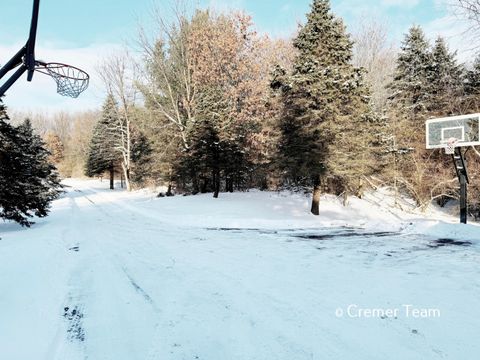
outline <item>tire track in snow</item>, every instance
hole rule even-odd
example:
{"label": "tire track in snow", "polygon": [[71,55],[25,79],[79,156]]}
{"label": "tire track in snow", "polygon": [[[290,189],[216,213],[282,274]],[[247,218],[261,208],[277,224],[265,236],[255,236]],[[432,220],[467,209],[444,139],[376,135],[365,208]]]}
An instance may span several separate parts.
{"label": "tire track in snow", "polygon": [[65,256],[69,257],[73,263],[70,269],[68,284],[68,291],[63,301],[63,309],[59,313],[59,317],[62,317],[62,322],[55,337],[52,341],[46,356],[45,360],[52,360],[76,359],[83,360],[87,359],[85,344],[86,335],[83,326],[83,320],[86,312],[83,297],[83,291],[85,290],[80,288],[79,283],[87,283],[89,282],[79,280],[85,276],[81,267],[81,259],[78,253],[80,248],[79,245],[78,232],[76,227],[75,220],[78,217],[79,209],[72,192],[68,192],[70,208],[70,216],[61,238],[65,249]]}
{"label": "tire track in snow", "polygon": [[[118,216],[114,216],[106,210],[104,209],[107,204],[112,208],[114,206],[108,199],[106,202],[102,202],[102,206],[97,205],[93,200],[89,198],[85,192],[80,190],[75,190],[82,193],[84,198],[88,200],[95,208],[97,210],[110,219],[118,224],[116,227],[116,231],[124,235],[126,232],[131,230],[132,226],[129,222],[121,221]],[[160,313],[159,309],[156,305],[151,297],[138,283],[131,274],[125,265],[121,260],[117,254],[112,254],[115,258],[115,262],[117,266],[121,269],[129,281],[135,291],[138,293],[151,305],[155,312]],[[94,195],[99,196],[100,194],[99,192],[92,189],[87,189]],[[122,208],[131,210],[130,207],[120,206]],[[101,253],[106,253],[104,249]],[[115,210],[118,210],[118,207],[115,207]],[[106,199],[105,197],[102,198]]]}
{"label": "tire track in snow", "polygon": [[[115,231],[120,235],[124,235],[140,225],[137,221],[133,221],[125,215],[136,213],[144,217],[145,213],[121,201],[114,203],[100,192],[90,188],[84,192],[84,196],[88,198],[89,195],[93,195],[102,199],[101,205],[97,204],[92,200],[88,199],[100,213],[116,224]],[[132,287],[151,307],[156,315],[155,318],[155,326],[153,330],[153,335],[150,344],[147,348],[148,351],[145,360],[160,360],[160,346],[164,341],[163,329],[161,325],[161,311],[152,298],[139,284],[133,277],[120,257],[117,250],[117,254],[112,254],[115,258],[118,267],[121,268]],[[155,230],[158,231],[160,220],[156,217],[149,214],[146,218],[153,219],[157,222]],[[171,262],[175,263],[175,259],[170,259],[168,268],[171,267]],[[141,254],[137,252],[136,257],[141,260]],[[119,209],[124,210],[124,212],[119,212]],[[192,233],[197,230],[192,229]]]}
{"label": "tire track in snow", "polygon": [[[159,344],[161,344],[162,334],[161,335],[160,316],[161,312],[159,308],[155,303],[152,298],[137,282],[130,274],[124,263],[121,267],[125,275],[136,292],[140,294],[150,305],[156,314],[155,327],[151,343],[148,349],[148,353],[144,360],[158,360],[159,352]],[[110,219],[113,220],[121,226],[115,230],[119,233],[125,234],[125,230],[128,231],[133,227],[130,223],[130,219],[125,219],[128,221],[119,221],[118,210],[118,203],[112,204],[111,201],[104,196],[99,192],[92,189],[89,189],[93,195],[100,197],[107,201],[102,201],[102,207],[95,205],[95,207]],[[135,210],[133,211],[143,216],[143,212],[139,211],[135,211],[136,209],[121,202],[120,208],[127,211]],[[105,207],[109,207],[117,213],[116,217],[104,209]],[[118,256],[116,256],[118,263],[122,262]],[[96,204],[90,199],[88,200],[93,204]],[[138,223],[133,225],[138,226]],[[154,217],[150,216],[148,217],[152,218]]]}
{"label": "tire track in snow", "polygon": [[[149,317],[155,320],[151,330],[151,334],[155,333],[159,323],[159,318],[161,311],[150,294],[145,289],[135,278],[120,255],[121,253],[118,248],[122,242],[113,233],[107,230],[115,229],[115,233],[121,234],[123,238],[137,226],[137,223],[131,223],[127,216],[129,214],[117,211],[125,207],[113,204],[111,200],[98,194],[95,190],[88,188],[77,191],[82,193],[81,199],[85,199],[89,204],[87,209],[89,218],[94,219],[96,214],[100,214],[102,222],[106,221],[109,224],[97,224],[96,231],[96,236],[89,236],[90,244],[97,249],[98,256],[102,258],[102,260],[115,275],[110,277],[115,279],[124,278],[123,283],[127,285],[133,294],[143,301],[151,309]],[[103,201],[96,201],[98,196]],[[128,326],[125,322],[122,327]],[[119,282],[118,286],[123,286]],[[124,297],[123,291],[121,296]],[[93,199],[89,197],[93,195]]]}

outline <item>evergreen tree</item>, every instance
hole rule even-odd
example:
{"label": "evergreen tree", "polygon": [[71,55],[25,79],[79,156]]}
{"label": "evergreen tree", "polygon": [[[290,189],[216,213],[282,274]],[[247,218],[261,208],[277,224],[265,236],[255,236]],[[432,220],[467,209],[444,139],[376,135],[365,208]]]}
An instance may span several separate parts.
{"label": "evergreen tree", "polygon": [[193,194],[200,193],[205,193],[209,191],[215,191],[220,185],[220,161],[221,145],[218,133],[211,121],[205,120],[199,121],[195,129],[188,138],[191,144],[190,148],[186,151],[180,159],[180,162],[176,169],[179,179],[189,179],[191,183],[191,187]]}
{"label": "evergreen tree", "polygon": [[133,132],[133,139],[131,153],[131,159],[133,163],[133,172],[131,175],[131,179],[134,183],[139,184],[143,184],[146,179],[151,175],[151,167],[150,163],[151,161],[152,147],[149,141],[145,135],[141,132],[137,130]]}
{"label": "evergreen tree", "polygon": [[104,172],[109,171],[110,179],[110,189],[114,189],[114,175],[116,167],[121,160],[118,148],[120,144],[119,134],[115,131],[118,120],[118,114],[117,105],[113,96],[109,95],[104,103],[101,117],[94,129],[90,144],[88,157],[85,170],[85,174],[90,177],[103,174]]}
{"label": "evergreen tree", "polygon": [[8,117],[4,106],[0,101],[0,217],[6,219],[15,221],[24,226],[29,226],[34,223],[28,219],[34,216],[43,217],[48,215],[50,203],[59,196],[61,189],[60,181],[55,168],[49,161],[50,154],[39,136],[34,134],[30,121],[28,119],[16,129],[7,123]]}
{"label": "evergreen tree", "polygon": [[[426,113],[432,101],[430,77],[433,66],[430,45],[426,39],[423,30],[418,26],[411,27],[402,44],[398,59],[393,82],[390,86],[392,93],[390,98],[395,106],[401,108],[401,112],[407,114],[413,121],[420,116]],[[423,125],[423,117],[421,122],[417,122],[416,131]]]}
{"label": "evergreen tree", "polygon": [[431,98],[428,109],[431,115],[436,115],[445,116],[454,114],[462,97],[463,87],[463,67],[457,64],[455,52],[449,52],[448,48],[443,38],[439,37],[436,41],[432,53],[432,66],[429,72],[429,78]]}
{"label": "evergreen tree", "polygon": [[277,67],[271,87],[280,91],[283,102],[283,113],[280,120],[281,136],[279,147],[279,165],[289,183],[298,186],[313,186],[312,214],[319,215],[319,202],[322,182],[329,190],[339,193],[361,193],[361,179],[372,171],[372,153],[369,148],[378,134],[376,121],[371,115],[369,103],[369,92],[364,82],[362,71],[351,64],[353,44],[346,32],[343,22],[331,13],[329,0],[314,0],[306,23],[293,43],[299,54],[295,59],[293,72],[289,74]]}
{"label": "evergreen tree", "polygon": [[480,92],[480,55],[476,57],[471,69],[468,70],[466,75],[465,92],[467,96],[472,95],[478,95]]}
{"label": "evergreen tree", "polygon": [[475,113],[480,112],[480,55],[476,57],[476,58],[470,69],[466,71],[464,88],[464,92],[463,107],[465,112],[470,112]]}
{"label": "evergreen tree", "polygon": [[[224,95],[219,87],[203,85],[198,88],[197,120],[194,128],[190,130],[187,140],[190,145],[188,149],[181,153],[175,169],[178,180],[183,178],[183,185],[187,188],[191,187],[192,193],[212,191],[217,199],[222,188],[231,192],[236,188],[241,188],[247,176],[250,164],[246,155],[247,145],[247,134],[252,127],[248,121],[238,122],[236,118],[236,113],[232,111],[232,104]],[[184,183],[186,179],[188,184]]]}
{"label": "evergreen tree", "polygon": [[398,185],[416,200],[418,206],[424,206],[429,203],[433,197],[453,193],[453,182],[437,187],[438,179],[450,173],[450,161],[443,156],[440,151],[434,152],[425,150],[425,120],[429,117],[447,116],[459,111],[462,100],[463,84],[462,67],[457,64],[455,58],[455,53],[450,53],[443,39],[439,38],[432,49],[426,39],[420,26],[413,26],[405,38],[397,62],[394,80],[390,86],[392,93],[390,97],[390,127],[396,147],[392,150],[395,189]]}
{"label": "evergreen tree", "polygon": [[432,89],[431,80],[433,63],[430,45],[426,39],[423,30],[418,26],[412,26],[406,34],[398,56],[393,82],[388,86],[391,93],[389,100],[389,123],[392,136],[392,182],[396,191],[400,183],[414,197],[419,205],[421,204],[421,191],[417,191],[423,182],[424,170],[426,164],[422,157],[425,152],[424,125],[430,106],[434,100],[431,94]]}
{"label": "evergreen tree", "polygon": [[189,185],[183,184],[184,189],[190,186],[193,194],[200,193],[213,192],[216,199],[222,187],[222,178],[226,191],[233,192],[235,188],[242,188],[247,177],[249,166],[249,162],[245,155],[244,145],[235,134],[230,137],[222,137],[222,131],[218,127],[218,123],[208,119],[198,120],[195,128],[188,138],[190,146],[179,158],[175,168],[178,184],[189,180]]}

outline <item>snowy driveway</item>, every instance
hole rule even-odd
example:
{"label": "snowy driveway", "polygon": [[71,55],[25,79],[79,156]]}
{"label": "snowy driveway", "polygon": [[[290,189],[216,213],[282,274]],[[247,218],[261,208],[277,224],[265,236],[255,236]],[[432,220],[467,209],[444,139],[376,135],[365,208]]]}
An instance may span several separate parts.
{"label": "snowy driveway", "polygon": [[[56,202],[52,214],[29,230],[8,224],[0,224],[0,358],[7,360],[84,360],[178,360],[182,359],[225,360],[330,359],[341,360],[430,359],[475,360],[480,352],[480,344],[477,339],[480,326],[480,255],[478,245],[381,229],[365,230],[355,227],[296,227],[280,220],[276,229],[274,219],[265,214],[267,227],[258,226],[261,213],[255,212],[255,227],[239,229],[226,220],[224,226],[214,226],[208,220],[210,205],[187,206],[183,198],[151,200],[141,196],[131,197],[126,193],[102,191],[88,182],[75,182],[62,199]],[[248,204],[231,202],[231,206],[245,207],[248,214]],[[220,212],[214,215],[218,224],[223,224]],[[197,220],[192,222],[192,210]]]}

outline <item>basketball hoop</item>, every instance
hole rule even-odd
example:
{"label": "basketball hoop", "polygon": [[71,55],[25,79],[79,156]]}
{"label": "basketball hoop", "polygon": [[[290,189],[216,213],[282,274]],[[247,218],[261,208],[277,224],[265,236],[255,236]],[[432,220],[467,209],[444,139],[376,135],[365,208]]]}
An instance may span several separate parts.
{"label": "basketball hoop", "polygon": [[455,148],[456,148],[459,141],[457,138],[449,138],[446,142],[445,149],[445,153],[448,155],[453,155],[455,152]]}
{"label": "basketball hoop", "polygon": [[35,70],[41,73],[51,76],[55,81],[57,85],[57,93],[61,95],[76,98],[84,91],[86,90],[89,84],[89,74],[80,69],[70,65],[59,63],[45,63],[37,61]]}
{"label": "basketball hoop", "polygon": [[480,146],[480,113],[472,114],[446,117],[442,118],[430,119],[426,121],[426,149],[445,149],[445,153],[450,155],[459,181],[460,189],[459,193],[460,217],[460,222],[466,225],[468,216],[467,189],[469,180],[466,163],[466,151],[461,148]]}
{"label": "basketball hoop", "polygon": [[27,81],[32,81],[35,70],[50,76],[54,79],[57,85],[57,92],[61,95],[76,98],[84,91],[86,90],[89,84],[89,75],[84,71],[76,67],[60,63],[46,63],[36,60],[35,55],[35,48],[40,0],[33,0],[33,8],[29,36],[25,46],[24,46],[5,64],[0,69],[0,80],[10,72],[18,68],[3,84],[0,84],[0,98],[4,95],[9,88],[27,71]]}

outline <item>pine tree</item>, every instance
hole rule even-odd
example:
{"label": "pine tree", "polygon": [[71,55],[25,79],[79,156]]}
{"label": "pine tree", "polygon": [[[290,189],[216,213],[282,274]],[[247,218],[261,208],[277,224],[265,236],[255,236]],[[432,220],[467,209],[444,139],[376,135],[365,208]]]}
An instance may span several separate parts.
{"label": "pine tree", "polygon": [[476,57],[474,62],[472,68],[467,71],[466,78],[465,91],[466,95],[476,95],[480,93],[480,55]]}
{"label": "pine tree", "polygon": [[55,168],[49,161],[50,154],[41,138],[33,133],[33,129],[28,119],[16,129],[7,123],[8,117],[4,106],[0,101],[0,217],[6,219],[15,221],[24,226],[29,226],[34,223],[28,219],[34,216],[43,217],[48,215],[50,203],[60,195],[61,189],[60,181]]}
{"label": "pine tree", "polygon": [[392,182],[396,192],[398,188],[401,183],[416,199],[419,206],[421,202],[419,192],[413,189],[418,189],[423,178],[425,164],[422,160],[421,152],[424,151],[424,123],[433,98],[431,94],[431,73],[433,64],[430,45],[425,37],[423,30],[418,26],[411,26],[402,43],[401,50],[398,56],[393,82],[389,85],[390,94],[389,101],[389,121],[392,143],[391,153],[393,157],[391,162],[392,168]]}
{"label": "pine tree", "polygon": [[454,53],[450,53],[443,39],[438,38],[432,50],[420,27],[414,25],[405,38],[398,59],[394,79],[390,87],[392,93],[390,97],[390,127],[396,146],[394,150],[394,183],[397,190],[397,183],[415,199],[419,207],[430,203],[431,199],[437,195],[435,191],[439,192],[439,196],[450,193],[449,185],[438,187],[438,179],[444,177],[449,171],[450,165],[439,151],[435,152],[425,150],[425,120],[429,117],[445,116],[457,112],[462,100],[462,68],[456,62]]}
{"label": "pine tree", "polygon": [[217,129],[211,121],[205,119],[199,121],[196,126],[188,138],[191,145],[189,149],[184,153],[180,160],[179,166],[177,166],[177,174],[179,178],[190,179],[192,192],[194,194],[201,192],[202,194],[212,190],[217,197],[220,185],[221,159],[221,144]]}
{"label": "pine tree", "polygon": [[371,157],[368,146],[377,134],[371,127],[375,122],[369,106],[369,91],[363,80],[363,72],[351,65],[353,44],[346,32],[343,22],[331,13],[329,0],[314,0],[305,26],[303,26],[293,44],[299,53],[294,63],[294,71],[290,74],[277,67],[271,87],[280,91],[283,101],[283,113],[280,121],[281,137],[279,145],[279,165],[289,183],[296,186],[313,186],[312,214],[318,215],[322,182],[330,191],[348,193],[361,192],[359,180],[371,171],[372,166],[367,159]]}
{"label": "pine tree", "polygon": [[435,115],[444,116],[453,115],[458,108],[458,103],[461,101],[463,89],[463,67],[457,64],[455,52],[450,53],[444,39],[440,37],[436,41],[432,53],[432,66],[428,75],[428,79],[430,86],[431,99],[428,108],[430,115]]}
{"label": "pine tree", "polygon": [[470,112],[475,113],[480,112],[480,55],[477,56],[470,69],[465,73],[464,95],[465,95],[463,100],[464,104],[463,107],[465,112]]}
{"label": "pine tree", "polygon": [[[432,101],[430,78],[430,72],[433,66],[430,45],[425,37],[423,30],[418,26],[411,27],[402,44],[399,56],[398,56],[394,79],[390,87],[392,94],[390,98],[395,105],[413,121],[427,112],[429,105]],[[416,130],[423,126],[423,117],[421,121],[417,121],[417,125]]]}
{"label": "pine tree", "polygon": [[90,144],[89,152],[85,170],[85,174],[90,177],[103,174],[104,172],[109,171],[110,179],[110,189],[114,190],[114,179],[115,169],[121,160],[118,148],[120,144],[119,134],[115,131],[118,120],[118,116],[117,105],[113,96],[109,95],[104,103],[101,118],[96,125],[93,132]]}
{"label": "pine tree", "polygon": [[151,161],[152,147],[149,141],[145,135],[141,132],[137,130],[138,131],[132,132],[133,138],[131,153],[131,159],[133,163],[133,171],[131,175],[131,180],[135,183],[140,185],[144,183],[147,178],[151,175]]}

